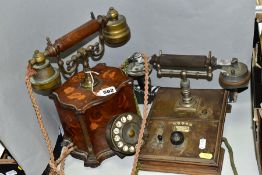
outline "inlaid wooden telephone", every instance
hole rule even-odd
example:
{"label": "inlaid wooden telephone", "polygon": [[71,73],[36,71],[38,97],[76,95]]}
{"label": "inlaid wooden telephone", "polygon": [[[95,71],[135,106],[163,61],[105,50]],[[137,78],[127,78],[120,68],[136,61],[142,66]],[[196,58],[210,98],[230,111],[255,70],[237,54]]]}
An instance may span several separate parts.
{"label": "inlaid wooden telephone", "polygon": [[[120,68],[110,67],[105,64],[100,63],[91,69],[89,66],[89,58],[95,61],[100,60],[104,52],[104,43],[109,46],[116,47],[123,45],[130,39],[130,30],[127,24],[124,16],[119,14],[114,8],[110,8],[107,15],[95,17],[92,12],[92,19],[86,23],[56,40],[54,44],[48,39],[48,45],[44,52],[35,51],[33,57],[29,62],[31,67],[36,73],[30,77],[30,82],[35,92],[39,94],[49,96],[54,102],[64,130],[64,144],[73,143],[77,148],[70,154],[74,157],[83,160],[86,166],[95,167],[99,165],[103,160],[115,155],[122,157],[135,154],[135,147],[137,143],[137,137],[140,127],[141,118],[137,114],[137,108],[132,87],[132,79],[127,76]],[[99,43],[78,49],[76,54],[72,56],[70,60],[66,61],[66,69],[60,54],[94,33],[99,34]],[[58,65],[58,69],[51,66],[49,58],[56,58],[55,60]],[[81,63],[84,71],[78,72],[78,68]],[[67,81],[61,83],[61,74]]]}

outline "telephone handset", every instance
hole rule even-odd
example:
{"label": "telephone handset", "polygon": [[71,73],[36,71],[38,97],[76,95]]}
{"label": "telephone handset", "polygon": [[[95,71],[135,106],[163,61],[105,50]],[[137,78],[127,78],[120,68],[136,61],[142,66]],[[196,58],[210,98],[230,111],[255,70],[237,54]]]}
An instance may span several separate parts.
{"label": "telephone handset", "polygon": [[[76,148],[70,153],[74,157],[83,160],[86,166],[94,167],[99,166],[102,161],[114,155],[121,157],[132,155],[135,153],[135,147],[137,143],[137,137],[140,127],[141,118],[137,114],[137,108],[132,88],[132,79],[127,76],[120,68],[110,67],[105,64],[100,63],[92,68],[89,65],[89,58],[95,61],[100,60],[104,52],[104,44],[115,47],[125,44],[130,38],[130,30],[123,15],[118,14],[118,11],[111,7],[106,15],[95,18],[93,14],[91,20],[56,40],[53,45],[49,38],[47,46],[44,52],[35,51],[33,58],[29,62],[30,66],[35,72],[29,79],[33,89],[36,93],[47,96],[53,100],[56,106],[64,131],[64,144],[69,145],[74,144]],[[99,39],[99,43],[78,49],[76,54],[64,64],[63,58],[60,57],[60,53],[65,51],[79,42],[98,31]],[[58,68],[53,68],[49,61],[49,57],[56,57],[56,61]],[[78,72],[79,63],[83,65],[83,71]],[[62,85],[61,81],[61,74],[66,80]]]}

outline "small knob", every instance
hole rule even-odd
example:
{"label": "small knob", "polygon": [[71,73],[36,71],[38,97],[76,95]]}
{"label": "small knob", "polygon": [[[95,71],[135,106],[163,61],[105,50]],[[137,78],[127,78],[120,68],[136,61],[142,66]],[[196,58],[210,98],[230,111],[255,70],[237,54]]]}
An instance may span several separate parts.
{"label": "small knob", "polygon": [[108,16],[111,18],[109,19],[116,20],[118,19],[118,11],[116,10],[112,7],[110,7],[108,12]]}
{"label": "small knob", "polygon": [[184,141],[184,136],[182,132],[179,131],[175,131],[171,133],[171,135],[170,140],[173,145],[181,145]]}
{"label": "small knob", "polygon": [[163,140],[163,136],[161,135],[157,135],[158,142],[159,140],[161,142]]}
{"label": "small knob", "polygon": [[45,61],[45,57],[43,53],[43,52],[38,51],[37,49],[34,53],[34,56],[36,60],[36,63],[41,64],[43,64]]}

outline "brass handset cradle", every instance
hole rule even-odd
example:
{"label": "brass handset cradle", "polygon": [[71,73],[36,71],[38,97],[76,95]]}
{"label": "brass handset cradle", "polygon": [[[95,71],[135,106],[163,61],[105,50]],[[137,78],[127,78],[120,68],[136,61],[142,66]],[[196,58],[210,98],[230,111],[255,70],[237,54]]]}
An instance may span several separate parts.
{"label": "brass handset cradle", "polygon": [[[56,63],[58,64],[59,70],[63,77],[67,79],[74,74],[78,72],[78,67],[81,63],[85,72],[88,72],[90,68],[88,62],[90,57],[93,61],[97,61],[101,59],[104,53],[105,44],[111,47],[117,47],[122,45],[126,43],[130,38],[130,30],[127,24],[124,16],[119,14],[115,9],[111,7],[108,11],[107,15],[103,16],[99,15],[96,19],[93,13],[91,13],[91,20],[70,32],[56,40],[53,44],[49,38],[47,38],[47,46],[44,52],[36,51],[36,52],[30,62],[31,66],[37,65],[35,68],[44,73],[41,75],[46,76],[40,79],[36,76],[30,79],[31,82],[35,91],[43,95],[47,95],[55,88],[60,85],[61,81],[56,80],[61,77],[56,75],[58,74],[56,69],[52,67],[48,60],[48,57],[56,57]],[[66,61],[66,66],[64,63],[63,58],[60,57],[60,54],[70,48],[77,43],[83,40],[98,31],[99,41],[93,45],[90,45],[85,48],[84,47],[79,49],[76,54],[72,56],[70,60]],[[90,89],[91,86],[98,84],[95,77],[95,82],[91,83],[90,80],[90,74],[86,74],[85,79],[82,84],[84,88]],[[39,65],[45,65],[51,66],[50,68],[46,69],[47,68]],[[41,55],[41,61],[39,61],[39,55]],[[50,70],[52,72],[47,72]]]}
{"label": "brass handset cradle", "polygon": [[[187,75],[186,71],[181,71],[181,80],[180,84],[181,92],[181,101],[178,103],[182,106],[180,107],[184,107],[184,109],[188,110],[188,108],[192,108],[193,110],[197,110],[192,107],[196,104],[197,99],[194,97],[192,97],[190,86],[190,82],[188,78],[187,79]],[[178,106],[177,109],[179,109]]]}

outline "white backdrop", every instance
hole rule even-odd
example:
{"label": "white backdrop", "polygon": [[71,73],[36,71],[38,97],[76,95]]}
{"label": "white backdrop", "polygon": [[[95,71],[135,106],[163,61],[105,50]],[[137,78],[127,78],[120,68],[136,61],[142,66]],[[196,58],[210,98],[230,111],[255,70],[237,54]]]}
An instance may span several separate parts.
{"label": "white backdrop", "polygon": [[[12,1],[2,0],[0,8],[0,48],[1,54],[0,65],[1,71],[0,78],[1,82],[0,91],[0,138],[14,156],[23,167],[28,175],[40,174],[46,166],[48,159],[47,150],[38,126],[24,83],[24,76],[27,60],[31,58],[35,49],[43,50],[46,45],[45,37],[49,36],[53,41],[59,37],[90,19],[90,12],[94,11],[95,15],[105,14],[110,6],[114,6],[120,13],[125,15],[132,32],[131,40],[125,46],[116,49],[107,47],[102,61],[114,66],[119,66],[124,59],[136,51],[142,51],[150,55],[157,53],[161,49],[166,53],[189,54],[207,54],[210,49],[217,58],[228,58],[237,57],[242,61],[250,65],[253,31],[253,24],[255,13],[255,2],[243,0],[222,0],[218,1],[212,0],[165,0],[161,1],[153,0],[136,0],[128,1],[106,0],[80,0],[76,1],[64,0],[46,1],[36,0]],[[248,90],[239,95],[239,102],[233,105],[233,110],[226,120],[225,134],[229,139],[235,151],[236,164],[239,169],[239,174],[257,174],[251,127],[250,92]],[[101,174],[129,174],[133,157],[120,160],[115,157],[104,162],[102,166],[96,169],[84,168],[80,161],[73,159],[68,159],[66,168],[67,174]],[[56,139],[60,123],[53,104],[48,98],[38,96],[46,125],[52,140]],[[220,88],[217,80],[218,72],[216,72],[212,82],[208,82],[204,80],[192,81],[192,88]],[[157,79],[154,73],[151,75],[153,84],[165,86],[178,86],[178,80],[166,78]],[[227,157],[224,163],[223,174],[232,174]],[[154,174],[144,172],[143,174]]]}

